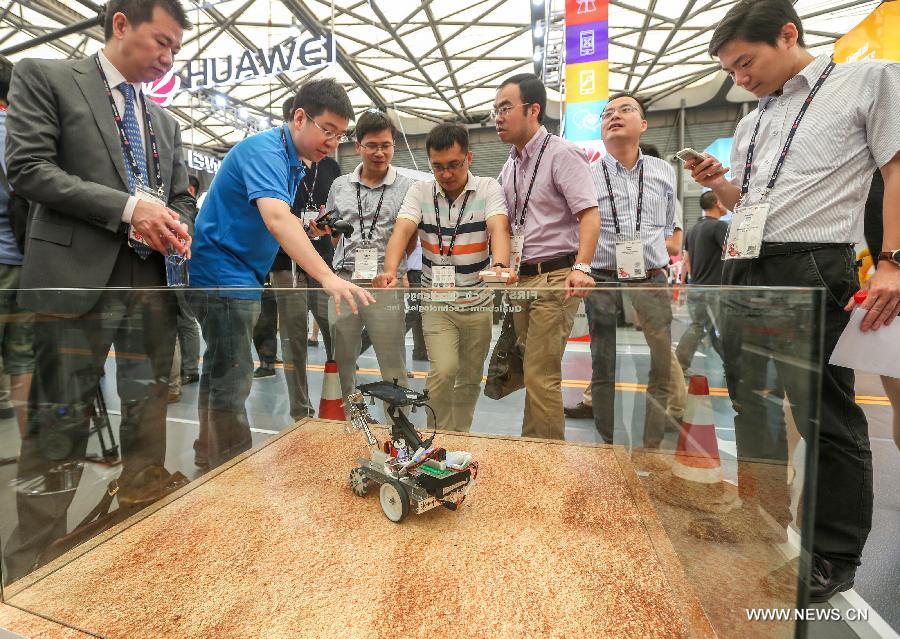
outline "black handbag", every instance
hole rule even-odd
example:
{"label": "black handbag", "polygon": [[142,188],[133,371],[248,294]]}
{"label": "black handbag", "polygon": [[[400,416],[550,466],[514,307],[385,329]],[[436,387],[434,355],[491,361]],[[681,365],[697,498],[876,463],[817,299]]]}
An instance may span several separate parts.
{"label": "black handbag", "polygon": [[513,312],[507,309],[503,322],[500,335],[492,353],[489,364],[487,378],[484,389],[484,394],[488,397],[494,399],[500,399],[524,387],[524,364],[522,355],[517,344],[517,337],[513,321]]}

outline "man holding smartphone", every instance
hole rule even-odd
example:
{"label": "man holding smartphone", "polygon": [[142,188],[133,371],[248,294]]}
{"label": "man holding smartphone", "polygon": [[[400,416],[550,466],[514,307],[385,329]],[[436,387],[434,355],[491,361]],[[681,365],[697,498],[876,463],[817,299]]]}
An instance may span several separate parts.
{"label": "man holding smartphone", "polygon": [[[777,306],[769,294],[766,308],[726,303],[725,353],[732,366],[739,359],[737,381],[729,380],[729,391],[739,413],[735,422],[739,458],[768,457],[782,464],[754,464],[783,470],[782,477],[760,477],[738,471],[742,499],[762,501],[765,486],[786,486],[786,448],[783,430],[773,433],[783,441],[774,451],[763,446],[758,433],[775,430],[764,399],[767,366],[773,361],[783,382],[798,430],[806,437],[819,426],[811,601],[822,602],[851,587],[872,522],[872,460],[865,415],[854,399],[854,371],[827,363],[855,305],[853,297],[859,286],[852,243],[874,171],[879,168],[884,179],[884,249],[900,250],[900,127],[894,110],[900,101],[900,64],[871,60],[837,65],[826,55],[815,57],[804,47],[803,26],[790,0],[742,0],[731,8],[713,34],[709,49],[738,85],[755,94],[761,101],[737,126],[731,160],[733,180],[724,179],[725,168],[714,158],[684,163],[699,184],[711,188],[735,217],[729,230],[723,279],[725,285],[825,288],[823,342],[820,349],[818,319],[822,306],[796,293]],[[881,259],[869,284],[861,330],[874,330],[895,320],[900,306],[900,260]],[[791,520],[788,490],[780,490],[773,517],[783,525]],[[810,340],[788,338],[805,327]]]}

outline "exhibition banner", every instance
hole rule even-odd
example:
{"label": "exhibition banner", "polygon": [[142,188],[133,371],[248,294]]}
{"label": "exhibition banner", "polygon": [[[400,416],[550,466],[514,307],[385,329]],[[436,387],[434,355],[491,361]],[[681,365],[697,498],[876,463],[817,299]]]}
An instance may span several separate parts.
{"label": "exhibition banner", "polygon": [[[859,24],[835,42],[834,60],[839,63],[852,62],[873,59],[900,61],[900,2],[885,2],[879,6]],[[861,220],[859,227],[854,230],[858,262],[862,265],[859,269],[860,282],[864,283],[874,275],[874,262],[866,243]]]}
{"label": "exhibition banner", "polygon": [[566,0],[566,83],[564,136],[597,155],[602,146],[600,131],[601,115],[609,96],[609,53],[608,0]]}
{"label": "exhibition banner", "polygon": [[871,59],[900,60],[900,2],[886,2],[878,7],[858,25],[852,29],[835,43],[834,60],[839,63]]}

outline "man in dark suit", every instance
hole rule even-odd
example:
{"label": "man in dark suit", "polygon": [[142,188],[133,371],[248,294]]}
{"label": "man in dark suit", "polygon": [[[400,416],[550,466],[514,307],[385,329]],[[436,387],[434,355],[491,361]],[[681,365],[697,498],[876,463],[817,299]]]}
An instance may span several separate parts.
{"label": "man in dark suit", "polygon": [[157,79],[171,68],[185,29],[191,27],[178,0],[110,0],[105,21],[106,46],[96,55],[72,61],[24,60],[15,67],[10,94],[7,152],[8,178],[16,191],[31,202],[22,281],[21,304],[36,313],[34,337],[35,365],[28,424],[18,468],[17,526],[5,548],[7,582],[21,577],[39,563],[48,545],[67,533],[66,513],[75,491],[53,488],[62,476],[77,487],[87,449],[92,408],[111,345],[116,349],[116,387],[121,405],[120,439],[123,461],[118,498],[121,505],[145,488],[136,478],[149,475],[164,464],[167,388],[173,353],[176,322],[174,295],[165,291],[136,290],[166,285],[164,254],[172,250],[189,255],[191,227],[196,210],[183,160],[179,127],[173,118],[141,94],[141,83]]}

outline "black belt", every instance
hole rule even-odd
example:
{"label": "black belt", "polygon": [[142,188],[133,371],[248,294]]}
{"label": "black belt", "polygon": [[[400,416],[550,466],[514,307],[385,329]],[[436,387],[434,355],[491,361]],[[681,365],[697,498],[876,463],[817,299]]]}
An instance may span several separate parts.
{"label": "black belt", "polygon": [[520,265],[519,276],[532,276],[571,267],[576,263],[576,254],[571,254],[542,262],[532,263],[524,263]]}
{"label": "black belt", "polygon": [[[652,268],[646,270],[646,276],[643,278],[631,278],[624,280],[624,282],[641,281],[654,277],[660,274],[664,274],[666,272],[664,268]],[[618,278],[617,270],[612,269],[592,269],[592,274],[596,274],[609,277]]]}
{"label": "black belt", "polygon": [[846,243],[822,243],[788,242],[783,243],[773,242],[763,242],[761,246],[759,257],[782,256],[810,252],[827,249],[841,249],[852,248],[852,244]]}

